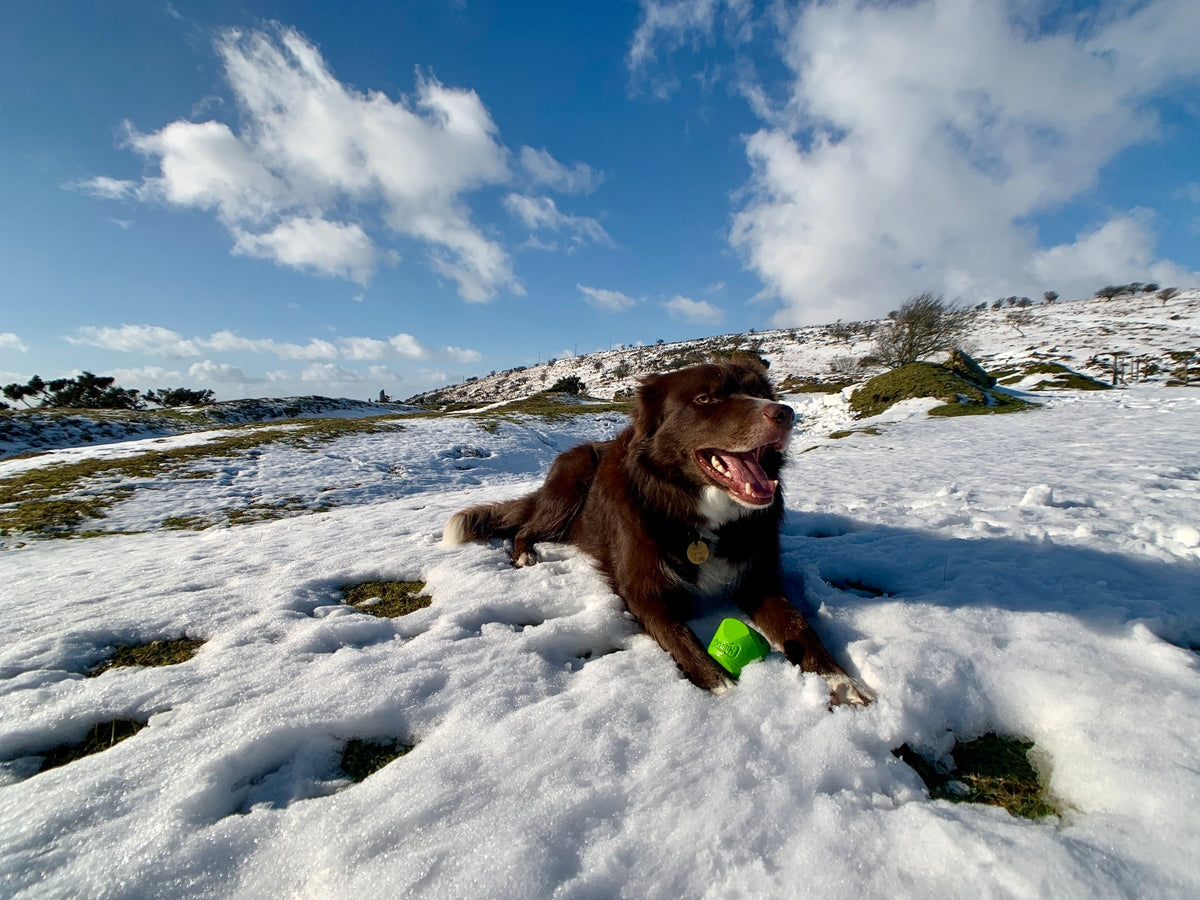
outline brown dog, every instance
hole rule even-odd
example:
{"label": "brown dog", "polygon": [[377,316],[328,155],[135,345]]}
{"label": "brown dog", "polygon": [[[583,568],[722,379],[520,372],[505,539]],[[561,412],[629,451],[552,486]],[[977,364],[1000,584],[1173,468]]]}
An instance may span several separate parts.
{"label": "brown dog", "polygon": [[688,679],[704,689],[727,686],[728,677],[685,623],[696,599],[731,598],[790,661],[827,679],[833,703],[867,704],[873,694],[835,662],[814,630],[784,594],[779,561],[779,529],[784,509],[777,481],[794,420],[793,409],[778,402],[761,364],[753,362],[701,365],[642,379],[629,426],[611,441],[587,443],[563,453],[554,462],[541,489],[511,501],[472,507],[454,515],[443,530],[446,543],[493,538],[512,538],[515,566],[535,564],[537,541],[570,542],[591,555],[641,626],[673,657]]}

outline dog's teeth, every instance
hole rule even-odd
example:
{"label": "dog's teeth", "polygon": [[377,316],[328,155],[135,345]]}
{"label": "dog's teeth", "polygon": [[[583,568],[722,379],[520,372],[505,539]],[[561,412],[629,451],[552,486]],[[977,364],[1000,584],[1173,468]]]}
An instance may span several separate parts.
{"label": "dog's teeth", "polygon": [[725,474],[726,470],[724,466],[716,455],[711,457],[710,462],[714,469],[723,474]]}
{"label": "dog's teeth", "polygon": [[751,483],[746,482],[744,486],[744,493],[747,495],[753,495],[753,488]]}

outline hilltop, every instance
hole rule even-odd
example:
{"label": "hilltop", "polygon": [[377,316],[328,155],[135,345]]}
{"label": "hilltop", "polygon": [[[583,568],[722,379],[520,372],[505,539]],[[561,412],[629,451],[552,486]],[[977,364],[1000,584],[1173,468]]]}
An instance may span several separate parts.
{"label": "hilltop", "polygon": [[[818,325],[609,350],[528,367],[517,367],[410,397],[407,402],[425,407],[488,403],[518,399],[551,387],[559,380],[573,375],[585,383],[587,394],[599,398],[622,397],[635,388],[637,377],[736,350],[757,353],[769,362],[772,379],[785,390],[826,384],[832,391],[882,371],[870,363],[874,334],[888,324],[886,319]],[[1005,308],[980,310],[967,350],[988,370],[1019,369],[1038,362],[1052,361],[1111,382],[1114,357],[1126,380],[1169,381],[1180,363],[1170,354],[1200,351],[1200,289],[1183,291],[1165,303],[1152,293],[1108,299],[1094,298],[1038,305],[1023,309]]]}

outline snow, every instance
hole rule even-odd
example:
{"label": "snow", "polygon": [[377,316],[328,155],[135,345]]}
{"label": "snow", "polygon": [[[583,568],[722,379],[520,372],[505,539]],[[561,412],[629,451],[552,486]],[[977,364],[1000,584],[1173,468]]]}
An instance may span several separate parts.
{"label": "snow", "polygon": [[[580,440],[611,435],[622,423],[611,414],[501,423],[493,432],[463,419],[412,419],[399,431],[345,437],[312,450],[279,444],[210,463],[217,477],[144,480],[99,526],[137,533],[9,545],[0,555],[5,614],[0,636],[0,894],[24,896],[812,896],[1193,897],[1200,889],[1200,674],[1193,646],[1200,643],[1200,393],[1150,385],[1115,392],[1038,394],[1045,408],[1012,415],[927,418],[927,401],[905,403],[876,420],[850,423],[841,396],[793,395],[801,420],[786,472],[785,570],[831,650],[879,694],[870,708],[826,710],[824,685],[774,655],[747,668],[735,688],[713,697],[683,681],[670,658],[638,630],[586,558],[568,546],[545,545],[539,565],[514,570],[499,545],[443,546],[440,527],[457,508],[532,490],[556,453]],[[905,742],[932,757],[988,730],[1028,738],[1061,817],[1029,822],[992,807],[931,801],[917,775],[890,752]],[[300,496],[311,506],[326,487],[337,498],[330,512],[195,532],[158,529],[164,516]],[[340,603],[339,585],[375,579],[426,581],[432,606],[399,619],[374,619]],[[191,662],[81,677],[110,645],[185,635],[208,640]],[[149,718],[149,727],[109,750],[34,776],[39,754],[118,717]],[[352,738],[405,738],[415,750],[356,785],[339,773],[338,749]]]}

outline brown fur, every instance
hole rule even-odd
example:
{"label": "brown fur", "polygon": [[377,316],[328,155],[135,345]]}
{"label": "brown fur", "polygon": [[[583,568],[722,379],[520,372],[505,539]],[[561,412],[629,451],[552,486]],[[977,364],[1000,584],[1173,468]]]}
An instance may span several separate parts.
{"label": "brown fur", "polygon": [[[790,661],[830,682],[832,702],[868,703],[872,695],[834,661],[811,626],[784,595],[779,558],[779,531],[784,505],[776,484],[793,422],[793,411],[778,401],[762,367],[755,364],[700,365],[642,379],[629,426],[611,441],[582,444],[558,456],[539,490],[518,499],[464,509],[447,523],[446,540],[512,539],[512,559],[518,567],[536,562],[535,542],[570,542],[591,555],[641,626],[673,657],[687,678],[702,688],[714,689],[730,680],[685,623],[697,594],[730,597]],[[687,547],[703,538],[712,556],[700,566],[688,560]],[[736,477],[725,477],[709,463],[716,457],[720,469]]]}

